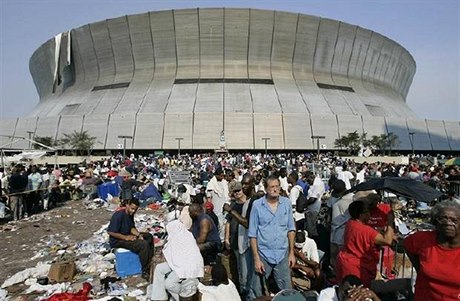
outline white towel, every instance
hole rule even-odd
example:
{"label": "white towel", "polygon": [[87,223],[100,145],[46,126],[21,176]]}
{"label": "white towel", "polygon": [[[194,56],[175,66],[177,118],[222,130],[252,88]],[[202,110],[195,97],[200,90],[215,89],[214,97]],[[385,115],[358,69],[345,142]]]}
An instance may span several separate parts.
{"label": "white towel", "polygon": [[177,219],[167,224],[166,229],[168,233],[168,240],[163,249],[163,253],[166,260],[171,269],[177,274],[180,279],[204,277],[204,262],[197,244],[191,232],[189,232],[183,223]]}

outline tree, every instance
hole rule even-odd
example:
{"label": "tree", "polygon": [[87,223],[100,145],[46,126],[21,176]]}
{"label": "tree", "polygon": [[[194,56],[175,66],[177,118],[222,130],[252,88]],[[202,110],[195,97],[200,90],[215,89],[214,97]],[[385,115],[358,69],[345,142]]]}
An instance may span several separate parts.
{"label": "tree", "polygon": [[88,131],[79,132],[74,130],[71,134],[64,134],[64,137],[60,139],[59,144],[64,148],[71,148],[75,154],[81,153],[79,154],[84,154],[85,152],[89,155],[96,141],[96,137],[93,137],[89,135]]}
{"label": "tree", "polygon": [[[42,144],[47,146],[52,147],[56,146],[56,141],[50,136],[42,136],[44,137],[38,136],[36,136],[32,139],[35,141]],[[33,148],[36,149],[46,149],[46,148],[38,144],[34,143],[33,144]]]}
{"label": "tree", "polygon": [[399,139],[397,135],[391,132],[389,132],[386,139],[388,147],[389,147],[389,153],[391,156],[392,149],[397,146],[399,145]]}
{"label": "tree", "polygon": [[387,134],[382,134],[378,136],[373,135],[370,141],[369,139],[369,144],[375,149],[379,150],[384,156],[388,148],[390,156],[393,148],[399,144],[398,136],[391,132]]}
{"label": "tree", "polygon": [[377,135],[373,135],[369,141],[370,146],[375,150],[377,150],[382,153],[384,154],[385,146],[385,141],[386,135],[384,134],[382,134],[378,136]]}
{"label": "tree", "polygon": [[361,146],[366,139],[366,132],[361,135],[356,131],[349,133],[348,134],[337,139],[336,139],[334,143],[336,147],[341,148],[345,148],[349,154],[357,155],[361,147]]}

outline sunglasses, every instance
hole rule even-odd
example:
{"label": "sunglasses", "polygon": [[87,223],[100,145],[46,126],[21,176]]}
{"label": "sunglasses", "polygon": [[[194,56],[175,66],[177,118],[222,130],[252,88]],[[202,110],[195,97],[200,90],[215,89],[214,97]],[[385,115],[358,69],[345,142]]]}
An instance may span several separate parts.
{"label": "sunglasses", "polygon": [[233,194],[234,193],[242,191],[243,190],[239,189],[237,190],[233,190]]}

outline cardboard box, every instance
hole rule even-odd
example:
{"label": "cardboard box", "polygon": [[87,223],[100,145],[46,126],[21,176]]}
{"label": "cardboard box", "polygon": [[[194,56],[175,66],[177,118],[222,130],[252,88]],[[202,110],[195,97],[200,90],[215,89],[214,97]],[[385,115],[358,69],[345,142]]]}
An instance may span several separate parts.
{"label": "cardboard box", "polygon": [[61,282],[71,282],[76,273],[76,266],[74,262],[73,261],[71,262],[63,262],[53,263],[50,268],[48,275],[48,278],[50,283]]}

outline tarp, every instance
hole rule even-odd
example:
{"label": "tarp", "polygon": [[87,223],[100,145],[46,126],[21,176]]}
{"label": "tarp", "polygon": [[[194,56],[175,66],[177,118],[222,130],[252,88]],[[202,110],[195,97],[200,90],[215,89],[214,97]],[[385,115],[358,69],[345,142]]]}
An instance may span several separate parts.
{"label": "tarp", "polygon": [[141,200],[146,200],[150,198],[152,198],[158,201],[160,201],[163,199],[161,194],[158,191],[155,185],[154,184],[150,184],[140,193],[139,198]]}
{"label": "tarp", "polygon": [[413,180],[409,178],[403,177],[384,177],[382,178],[372,178],[365,182],[351,188],[348,192],[362,191],[373,190],[382,191],[380,190],[391,192],[398,195],[414,199],[415,201],[429,202],[436,198],[438,198],[443,195],[441,192],[427,185],[422,182]]}
{"label": "tarp", "polygon": [[26,151],[21,153],[13,156],[7,156],[3,157],[4,163],[6,164],[24,161],[28,160],[32,160],[40,158],[48,153],[45,151]]}

